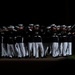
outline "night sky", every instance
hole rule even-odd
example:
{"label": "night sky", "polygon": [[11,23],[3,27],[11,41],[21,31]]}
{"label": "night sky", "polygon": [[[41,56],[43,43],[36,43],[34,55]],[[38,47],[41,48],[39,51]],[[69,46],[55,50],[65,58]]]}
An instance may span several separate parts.
{"label": "night sky", "polygon": [[16,13],[16,10],[12,9],[9,11],[8,12],[9,9],[3,14],[0,15],[0,25],[8,25],[12,24],[15,25],[19,23],[27,24],[31,23],[35,23],[33,24],[37,23],[45,25],[52,24],[52,23],[59,24],[68,24],[66,25],[70,24],[74,24],[74,18],[73,20],[74,16],[74,12],[70,12],[72,11],[71,7],[72,9],[73,5],[71,6],[72,3],[67,0],[63,1],[56,2],[58,1],[47,3],[49,4],[44,3],[46,4],[40,3],[37,5],[35,2],[34,6],[32,3],[29,7],[27,5],[26,7],[22,9],[20,8]]}

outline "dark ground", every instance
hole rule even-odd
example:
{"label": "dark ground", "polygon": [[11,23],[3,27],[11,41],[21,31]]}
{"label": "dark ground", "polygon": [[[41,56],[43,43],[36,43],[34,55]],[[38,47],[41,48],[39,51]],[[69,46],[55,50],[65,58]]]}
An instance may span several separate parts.
{"label": "dark ground", "polygon": [[33,74],[37,73],[35,74],[42,73],[55,73],[55,71],[56,71],[60,72],[58,71],[65,73],[63,72],[67,72],[67,70],[70,71],[70,69],[75,67],[75,60],[71,59],[67,59],[66,57],[52,58],[52,57],[49,58],[50,57],[46,58],[40,59],[42,58],[38,59],[33,58],[31,59],[24,59],[26,58],[21,59],[17,59],[13,58],[14,59],[9,59],[3,58],[5,59],[0,59],[0,66],[1,70],[7,70],[7,72],[12,72],[12,73],[16,72],[20,73],[18,72],[22,73],[26,73],[24,74],[29,73],[27,74],[31,73]]}
{"label": "dark ground", "polygon": [[59,57],[55,58],[51,57],[46,57],[48,58],[37,58],[39,59],[33,58],[0,58],[0,62],[5,61],[27,61],[27,62],[31,61],[36,62],[41,61],[45,62],[43,61],[57,61],[67,59],[66,57]]}

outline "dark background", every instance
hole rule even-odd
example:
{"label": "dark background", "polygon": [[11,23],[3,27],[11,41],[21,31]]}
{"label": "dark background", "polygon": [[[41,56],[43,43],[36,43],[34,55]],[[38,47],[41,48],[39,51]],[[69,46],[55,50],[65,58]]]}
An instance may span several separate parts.
{"label": "dark background", "polygon": [[[64,1],[60,1],[62,0],[58,1],[57,0],[55,1],[51,2],[53,1],[47,3],[45,2],[46,3],[40,2],[33,3],[29,2],[26,6],[25,4],[27,3],[20,5],[19,4],[16,8],[15,6],[15,9],[9,6],[10,7],[9,9],[7,8],[6,10],[2,9],[5,11],[1,11],[0,16],[0,26],[6,25],[6,26],[11,24],[15,25],[19,23],[24,23],[22,24],[28,25],[30,23],[38,23],[42,25],[42,24],[45,25],[51,24],[53,23],[62,25],[61,24],[71,25],[69,24],[72,24],[72,26],[75,22],[75,18],[74,20],[75,16],[74,7],[74,2],[66,0]],[[56,62],[58,61],[50,62],[47,61],[43,62],[33,62],[35,61],[29,62],[24,61],[22,62],[18,61],[16,62],[12,61],[14,62],[9,61],[9,62],[4,61],[6,62],[0,62],[0,66],[3,71],[4,69],[7,70],[8,74],[11,70],[12,73],[17,71],[23,73],[35,73],[35,74],[39,72],[41,73],[45,73],[44,72],[51,74],[49,73],[53,73],[60,74],[61,71],[61,73],[66,72],[68,73],[69,72],[71,71],[70,69],[74,67],[75,67],[74,65],[74,61],[72,60],[63,60],[61,61],[60,61]],[[69,69],[68,72],[67,72],[67,69]],[[37,3],[39,4],[36,4]],[[55,72],[56,71],[58,72]]]}
{"label": "dark background", "polygon": [[74,13],[73,9],[74,7],[73,2],[71,2],[67,0],[63,1],[53,1],[47,2],[47,3],[43,1],[43,2],[30,3],[26,5],[22,4],[24,5],[20,5],[16,7],[14,8],[16,9],[9,7],[11,8],[4,11],[3,12],[0,16],[0,21],[1,25],[5,25],[14,24],[14,25],[20,23],[22,23],[26,25],[30,23],[35,23],[33,24],[37,23],[45,25],[52,24],[52,23],[59,24],[67,24],[65,25],[74,24],[75,23],[73,17],[74,19]]}

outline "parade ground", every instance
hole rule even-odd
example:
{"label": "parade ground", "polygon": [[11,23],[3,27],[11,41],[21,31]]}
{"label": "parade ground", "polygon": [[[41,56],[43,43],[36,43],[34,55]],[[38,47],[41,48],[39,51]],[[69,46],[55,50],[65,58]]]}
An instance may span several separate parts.
{"label": "parade ground", "polygon": [[28,58],[29,57],[25,58],[0,58],[0,61],[57,61],[67,59],[75,60],[75,55],[71,56],[61,57],[57,57],[53,58],[52,56],[48,56],[43,58],[32,58],[34,57]]}

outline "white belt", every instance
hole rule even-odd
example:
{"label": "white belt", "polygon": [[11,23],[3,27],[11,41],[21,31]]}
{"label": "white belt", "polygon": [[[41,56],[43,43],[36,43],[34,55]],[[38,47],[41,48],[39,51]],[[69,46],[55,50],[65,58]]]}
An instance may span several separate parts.
{"label": "white belt", "polygon": [[40,36],[33,36],[36,37],[42,37]]}
{"label": "white belt", "polygon": [[52,36],[55,37],[59,37],[57,36]]}
{"label": "white belt", "polygon": [[67,36],[62,36],[65,37]]}

